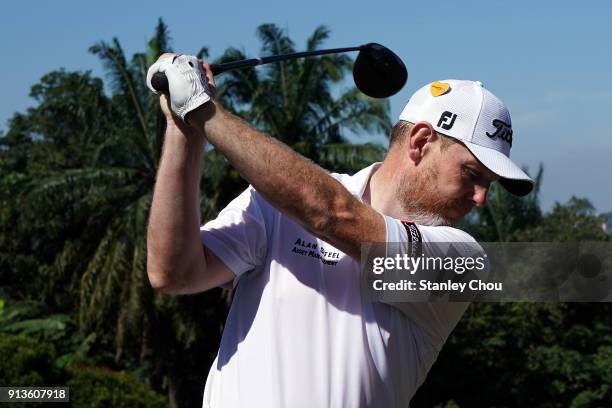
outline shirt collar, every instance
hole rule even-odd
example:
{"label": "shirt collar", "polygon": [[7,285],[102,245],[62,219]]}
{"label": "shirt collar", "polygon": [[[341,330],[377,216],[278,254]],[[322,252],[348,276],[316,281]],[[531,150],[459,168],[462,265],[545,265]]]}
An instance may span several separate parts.
{"label": "shirt collar", "polygon": [[377,162],[361,170],[349,178],[349,182],[345,186],[351,193],[361,199],[364,193],[371,176],[376,169],[383,163]]}

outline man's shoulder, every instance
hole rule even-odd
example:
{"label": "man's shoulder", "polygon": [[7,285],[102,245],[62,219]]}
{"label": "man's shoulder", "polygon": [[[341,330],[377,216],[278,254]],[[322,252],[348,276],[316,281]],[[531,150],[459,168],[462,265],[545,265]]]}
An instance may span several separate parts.
{"label": "man's shoulder", "polygon": [[450,226],[435,226],[419,225],[418,228],[422,231],[427,231],[427,237],[429,241],[434,242],[476,242],[475,238],[467,232],[456,227]]}
{"label": "man's shoulder", "polygon": [[418,224],[408,221],[404,221],[385,216],[387,229],[387,243],[409,243],[409,246],[419,246],[423,245],[431,251],[438,252],[440,251],[445,252],[451,247],[463,253],[478,252],[482,252],[482,249],[476,240],[467,232],[452,226],[434,226]]}
{"label": "man's shoulder", "polygon": [[400,233],[401,235],[406,237],[408,241],[415,242],[476,242],[475,238],[465,231],[452,226],[438,225],[430,225],[414,222],[410,220],[397,219],[384,214],[385,221],[387,226],[387,230],[394,230],[396,234]]}
{"label": "man's shoulder", "polygon": [[254,216],[257,218],[269,218],[276,215],[277,211],[252,185],[250,185],[231,201],[220,211],[219,215],[226,213],[239,213],[245,216],[247,215]]}
{"label": "man's shoulder", "polygon": [[359,196],[362,194],[369,179],[373,172],[381,163],[376,162],[360,170],[353,174],[331,172],[330,174],[333,178],[337,180],[354,195]]}

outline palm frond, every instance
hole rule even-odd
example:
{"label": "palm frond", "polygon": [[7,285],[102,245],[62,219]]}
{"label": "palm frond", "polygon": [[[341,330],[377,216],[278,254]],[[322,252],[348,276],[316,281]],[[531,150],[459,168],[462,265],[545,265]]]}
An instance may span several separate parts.
{"label": "palm frond", "polygon": [[149,132],[149,128],[145,119],[143,103],[139,97],[143,94],[138,92],[138,85],[136,85],[134,76],[126,61],[122,48],[117,38],[114,37],[112,47],[102,41],[89,48],[90,52],[97,56],[101,59],[111,83],[112,88],[116,94],[120,96],[125,102],[125,108],[126,112],[134,112],[141,132],[142,136],[134,135],[139,145],[143,148],[147,146],[146,140],[150,139]]}
{"label": "palm frond", "polygon": [[[154,163],[158,162],[161,156],[161,152],[163,141],[163,136],[165,129],[165,119],[159,105],[159,98],[154,94],[149,92],[148,88],[144,87],[146,94],[147,123],[150,129],[149,136],[149,145],[150,155],[153,159]],[[153,36],[148,43],[145,64],[147,68],[154,63],[161,54],[165,52],[171,52],[171,38],[168,27],[160,17]],[[146,75],[146,70],[142,72],[140,80],[144,86]]]}
{"label": "palm frond", "polygon": [[107,189],[111,186],[116,187],[129,185],[138,174],[138,170],[122,168],[83,168],[81,169],[71,169],[60,172],[53,173],[46,177],[40,180],[35,180],[31,182],[30,187],[25,193],[24,202],[26,210],[35,210],[35,208],[28,208],[29,205],[35,205],[39,203],[45,206],[56,203],[63,205],[67,201],[73,202],[90,194],[95,194],[101,189]]}
{"label": "palm frond", "polygon": [[162,53],[167,52],[171,52],[171,46],[170,48],[171,38],[168,27],[160,17],[155,29],[155,34],[148,43],[147,56],[147,66],[152,65],[158,58]]}
{"label": "palm frond", "polygon": [[258,36],[262,42],[262,51],[264,55],[280,55],[295,52],[293,41],[287,36],[285,32],[274,24],[268,24],[263,24],[258,27],[256,31]]}
{"label": "palm frond", "polygon": [[372,163],[383,160],[385,150],[382,146],[370,143],[366,144],[350,144],[341,143],[337,144],[329,144],[318,147],[318,158],[317,162],[322,166],[332,171],[339,172],[346,172],[351,173],[364,167]]}
{"label": "palm frond", "polygon": [[315,30],[311,36],[307,40],[307,46],[306,51],[313,51],[319,49],[319,48],[325,40],[329,38],[331,30],[326,25],[319,25]]}
{"label": "palm frond", "polygon": [[117,254],[122,252],[120,237],[122,232],[121,219],[115,219],[106,230],[93,255],[90,259],[88,265],[81,278],[79,298],[79,325],[82,331],[96,331],[103,317],[108,315],[116,293],[112,283],[117,282],[122,274],[114,264],[113,260],[117,258]]}
{"label": "palm frond", "polygon": [[[281,106],[288,106],[290,81],[295,76],[297,69],[298,63],[295,59],[266,65],[264,69],[268,79],[272,79],[277,86],[274,93],[269,91],[269,95],[279,95],[281,102]],[[265,55],[280,55],[295,52],[293,42],[282,29],[273,24],[263,24],[258,27],[257,33],[262,42],[262,53]]]}
{"label": "palm frond", "polygon": [[[257,89],[259,82],[254,66],[242,69],[229,71],[220,76],[217,85],[217,92],[220,100],[234,112],[238,112],[243,107],[251,102]],[[245,53],[235,48],[229,48],[224,52],[222,56],[213,62],[217,64],[246,59]]]}
{"label": "palm frond", "polygon": [[[151,93],[145,85],[147,70],[157,59],[163,52],[171,52],[171,39],[169,29],[160,17],[155,28],[155,33],[149,41],[147,47],[146,58],[139,53],[134,56],[139,58],[131,65],[141,67],[136,81],[142,88],[143,95],[141,100],[145,101],[146,113],[145,119],[148,127],[148,145],[149,151],[154,163],[158,162],[161,155],[161,151],[163,143],[163,137],[165,129],[165,118],[159,106],[159,99],[156,94]],[[153,165],[152,170],[157,166]]]}
{"label": "palm frond", "polygon": [[128,230],[127,234],[135,239],[131,247],[131,263],[125,279],[125,283],[121,291],[119,310],[117,318],[116,360],[120,359],[123,349],[127,344],[126,338],[132,338],[142,333],[145,316],[151,309],[146,306],[151,304],[153,293],[148,281],[146,266],[146,228],[148,215],[151,202],[152,194],[147,194],[139,199],[137,203],[127,215],[129,221],[126,226]]}
{"label": "palm frond", "polygon": [[389,102],[386,100],[378,100],[367,97],[360,93],[357,89],[353,88],[340,96],[327,113],[320,117],[317,123],[315,123],[311,131],[324,135],[328,134],[330,130],[339,127],[344,127],[356,133],[361,131],[374,132],[381,132],[387,136],[391,129],[391,123],[389,119]]}

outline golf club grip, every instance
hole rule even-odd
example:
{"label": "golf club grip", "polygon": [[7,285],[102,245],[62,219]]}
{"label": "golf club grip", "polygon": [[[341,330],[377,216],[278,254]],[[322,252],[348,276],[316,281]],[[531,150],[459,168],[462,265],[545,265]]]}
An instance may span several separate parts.
{"label": "golf club grip", "polygon": [[[261,63],[259,59],[250,59],[221,64],[213,64],[209,66],[214,76],[221,73],[232,69],[241,68],[247,66],[252,66],[257,65]],[[168,93],[169,89],[167,78],[165,74],[166,73],[158,72],[152,75],[151,84],[153,88],[159,92]]]}

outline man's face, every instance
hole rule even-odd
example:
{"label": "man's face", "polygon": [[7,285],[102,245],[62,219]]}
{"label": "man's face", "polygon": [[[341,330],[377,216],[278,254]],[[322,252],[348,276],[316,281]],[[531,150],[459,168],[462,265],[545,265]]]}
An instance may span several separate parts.
{"label": "man's face", "polygon": [[441,141],[432,143],[428,152],[417,166],[415,175],[411,177],[405,177],[398,191],[400,202],[404,203],[404,208],[408,213],[431,219],[430,224],[438,224],[453,225],[457,223],[476,206],[485,205],[487,192],[491,182],[497,179],[497,176],[480,163],[462,143],[453,143],[441,150]]}

